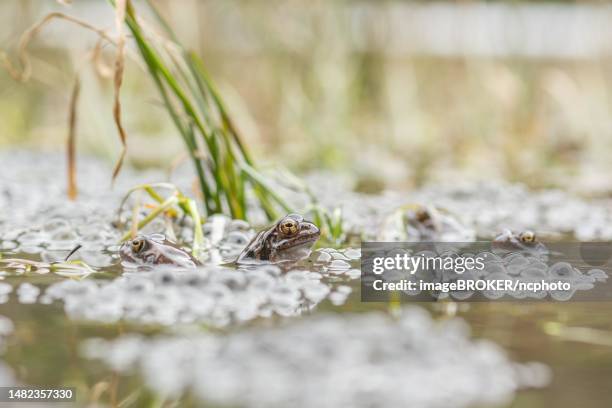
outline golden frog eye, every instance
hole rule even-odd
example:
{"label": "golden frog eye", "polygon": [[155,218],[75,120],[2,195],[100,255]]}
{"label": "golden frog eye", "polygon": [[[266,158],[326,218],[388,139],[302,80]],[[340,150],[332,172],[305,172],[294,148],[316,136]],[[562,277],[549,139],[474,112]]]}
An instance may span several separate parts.
{"label": "golden frog eye", "polygon": [[131,241],[131,246],[132,250],[136,253],[138,253],[143,249],[144,245],[144,240],[140,239],[141,238],[137,238]]}
{"label": "golden frog eye", "polygon": [[286,236],[292,236],[298,233],[298,222],[292,218],[284,218],[279,225],[279,229],[281,233],[282,234]]}
{"label": "golden frog eye", "polygon": [[525,231],[520,234],[519,238],[522,242],[527,243],[533,243],[535,240],[535,233],[531,231]]}

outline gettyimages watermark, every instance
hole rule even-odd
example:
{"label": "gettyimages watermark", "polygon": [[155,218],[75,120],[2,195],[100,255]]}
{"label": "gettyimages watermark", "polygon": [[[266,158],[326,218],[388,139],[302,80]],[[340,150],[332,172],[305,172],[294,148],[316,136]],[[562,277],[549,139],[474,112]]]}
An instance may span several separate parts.
{"label": "gettyimages watermark", "polygon": [[428,242],[424,243],[394,242],[362,242],[361,277],[361,299],[365,302],[376,302],[392,300],[423,301],[434,301],[447,298],[460,301],[526,300],[533,301],[601,301],[612,300],[612,280],[608,281],[608,273],[612,273],[612,242],[573,242],[539,243],[528,248],[514,248],[485,241],[479,242]]}

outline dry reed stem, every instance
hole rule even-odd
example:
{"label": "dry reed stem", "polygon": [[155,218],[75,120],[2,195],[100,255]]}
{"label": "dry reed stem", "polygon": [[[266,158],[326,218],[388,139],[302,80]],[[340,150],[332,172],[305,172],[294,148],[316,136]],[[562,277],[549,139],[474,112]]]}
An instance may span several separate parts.
{"label": "dry reed stem", "polygon": [[110,385],[108,381],[103,380],[95,384],[91,388],[90,394],[88,400],[89,398],[89,403],[93,406],[97,406],[100,399],[104,393],[108,391]]}
{"label": "dry reed stem", "polygon": [[117,0],[115,20],[116,28],[118,35],[114,77],[114,95],[113,116],[119,135],[122,146],[120,156],[113,171],[112,180],[114,182],[120,171],[127,152],[127,135],[123,126],[121,116],[121,112],[120,91],[123,79],[124,65],[125,36],[123,30],[127,0]]}
{"label": "dry reed stem", "polygon": [[80,91],[80,78],[77,76],[74,83],[70,99],[69,110],[67,149],[67,155],[68,199],[73,200],[77,199],[78,191],[76,181],[76,129],[78,113],[77,108]]}
{"label": "dry reed stem", "polygon": [[102,52],[104,44],[103,38],[99,38],[91,52],[90,57],[95,70],[99,77],[107,79],[112,77],[114,73],[114,69],[105,62],[102,57]]}
{"label": "dry reed stem", "polygon": [[28,45],[37,34],[51,21],[55,19],[60,19],[68,21],[94,32],[107,41],[116,45],[116,41],[107,34],[105,30],[100,29],[82,20],[60,12],[53,12],[48,14],[37,23],[24,32],[20,39],[18,49],[18,59],[21,66],[21,70],[13,65],[5,52],[0,50],[0,62],[11,76],[16,80],[21,82],[25,82],[31,77],[31,65],[29,55],[27,51]]}

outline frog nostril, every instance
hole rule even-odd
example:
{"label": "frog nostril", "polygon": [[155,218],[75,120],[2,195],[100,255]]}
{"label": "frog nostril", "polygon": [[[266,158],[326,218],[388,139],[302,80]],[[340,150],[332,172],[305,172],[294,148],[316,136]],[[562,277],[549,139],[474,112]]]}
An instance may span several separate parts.
{"label": "frog nostril", "polygon": [[316,232],[320,229],[313,224],[303,224],[300,226],[300,230],[303,231],[311,231]]}

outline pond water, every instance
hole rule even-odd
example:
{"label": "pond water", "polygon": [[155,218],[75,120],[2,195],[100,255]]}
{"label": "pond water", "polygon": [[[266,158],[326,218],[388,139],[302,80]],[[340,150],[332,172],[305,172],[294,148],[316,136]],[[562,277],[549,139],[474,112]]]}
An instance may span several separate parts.
{"label": "pond water", "polygon": [[[79,405],[99,402],[112,405],[143,406],[175,401],[188,406],[445,406],[603,406],[612,396],[608,386],[612,375],[612,304],[608,302],[541,303],[517,302],[459,303],[448,301],[407,305],[361,302],[359,281],[360,245],[327,248],[322,244],[310,256],[286,271],[272,265],[236,268],[219,263],[236,255],[255,232],[249,225],[223,217],[210,217],[204,227],[208,245],[205,264],[197,270],[180,270],[170,267],[126,271],[119,265],[116,253],[120,232],[113,226],[122,194],[138,183],[166,180],[164,173],[125,171],[111,190],[108,167],[91,159],[79,165],[80,198],[74,203],[65,200],[62,155],[11,152],[0,154],[5,171],[0,177],[0,247],[3,258],[29,259],[33,264],[9,262],[0,265],[0,383],[76,387]],[[393,210],[408,201],[429,203],[446,208],[479,236],[490,237],[502,228],[535,228],[555,237],[574,236],[584,239],[610,239],[611,216],[607,201],[585,201],[558,191],[530,192],[518,185],[495,183],[422,189],[409,195],[385,192],[382,196],[359,196],[340,180],[324,175],[311,175],[306,180],[325,207],[342,206],[346,229],[370,239],[378,237],[380,226]],[[51,268],[49,263],[63,259],[76,244],[84,245],[73,258],[83,260],[95,270]],[[186,192],[190,192],[189,168],[170,179]],[[192,239],[189,222],[174,223],[177,238]],[[166,227],[162,220],[147,227],[148,232],[162,232]],[[307,199],[293,194],[296,208]],[[129,205],[119,218],[132,216]]]}

